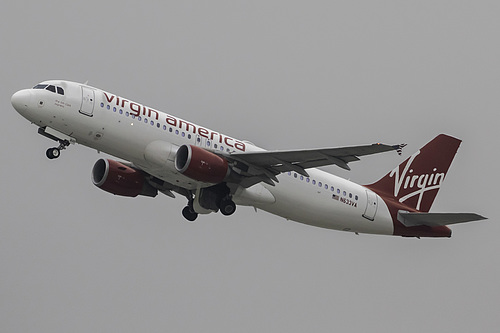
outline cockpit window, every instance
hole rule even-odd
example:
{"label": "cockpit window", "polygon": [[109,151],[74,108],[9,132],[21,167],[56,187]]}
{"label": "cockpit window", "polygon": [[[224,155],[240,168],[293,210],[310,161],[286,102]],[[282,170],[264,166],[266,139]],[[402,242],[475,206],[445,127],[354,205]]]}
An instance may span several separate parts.
{"label": "cockpit window", "polygon": [[62,87],[51,85],[43,84],[39,84],[35,86],[34,85],[33,89],[42,89],[50,91],[54,93],[56,93],[56,92],[61,95],[64,95],[64,90]]}

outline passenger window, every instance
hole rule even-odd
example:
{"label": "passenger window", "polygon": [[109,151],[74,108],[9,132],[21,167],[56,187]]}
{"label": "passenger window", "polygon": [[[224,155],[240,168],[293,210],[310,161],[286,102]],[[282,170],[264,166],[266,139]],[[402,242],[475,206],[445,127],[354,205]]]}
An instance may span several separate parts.
{"label": "passenger window", "polygon": [[60,87],[57,87],[57,93],[61,95],[64,95],[64,89]]}
{"label": "passenger window", "polygon": [[55,86],[51,85],[50,85],[48,86],[47,86],[46,90],[48,90],[54,93],[56,93],[56,89]]}

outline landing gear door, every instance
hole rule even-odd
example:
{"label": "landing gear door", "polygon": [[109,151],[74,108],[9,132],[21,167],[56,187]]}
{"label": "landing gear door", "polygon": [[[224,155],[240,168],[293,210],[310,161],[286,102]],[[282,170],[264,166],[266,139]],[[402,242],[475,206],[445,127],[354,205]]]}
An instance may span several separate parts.
{"label": "landing gear door", "polygon": [[82,94],[82,99],[81,106],[79,111],[83,114],[89,116],[93,116],[94,105],[95,101],[95,93],[93,89],[83,86],[81,86]]}
{"label": "landing gear door", "polygon": [[363,215],[363,217],[371,221],[373,221],[375,217],[377,210],[377,206],[378,202],[377,195],[373,192],[369,190],[366,190],[367,199],[367,203],[365,211]]}

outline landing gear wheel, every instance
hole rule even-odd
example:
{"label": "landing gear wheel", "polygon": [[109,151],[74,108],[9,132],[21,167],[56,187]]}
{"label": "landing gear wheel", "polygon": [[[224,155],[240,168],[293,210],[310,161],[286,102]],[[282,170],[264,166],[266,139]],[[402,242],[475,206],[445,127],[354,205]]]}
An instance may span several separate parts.
{"label": "landing gear wheel", "polygon": [[50,159],[54,159],[59,157],[60,156],[60,152],[59,148],[49,148],[46,152],[46,156]]}
{"label": "landing gear wheel", "polygon": [[227,216],[231,215],[235,212],[236,208],[236,204],[230,199],[225,199],[224,201],[223,199],[220,205],[220,210],[223,215]]}
{"label": "landing gear wheel", "polygon": [[185,219],[191,222],[195,221],[198,216],[198,213],[194,212],[189,206],[187,206],[182,210],[182,214]]}

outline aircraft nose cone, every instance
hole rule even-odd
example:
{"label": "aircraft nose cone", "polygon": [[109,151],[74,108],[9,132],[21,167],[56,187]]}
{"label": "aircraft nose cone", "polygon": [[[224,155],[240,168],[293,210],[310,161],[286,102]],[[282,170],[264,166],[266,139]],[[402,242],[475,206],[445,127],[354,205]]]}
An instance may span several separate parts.
{"label": "aircraft nose cone", "polygon": [[27,109],[29,105],[31,97],[31,94],[29,90],[20,90],[12,95],[11,100],[11,102],[12,106],[17,110],[15,111],[21,112]]}

